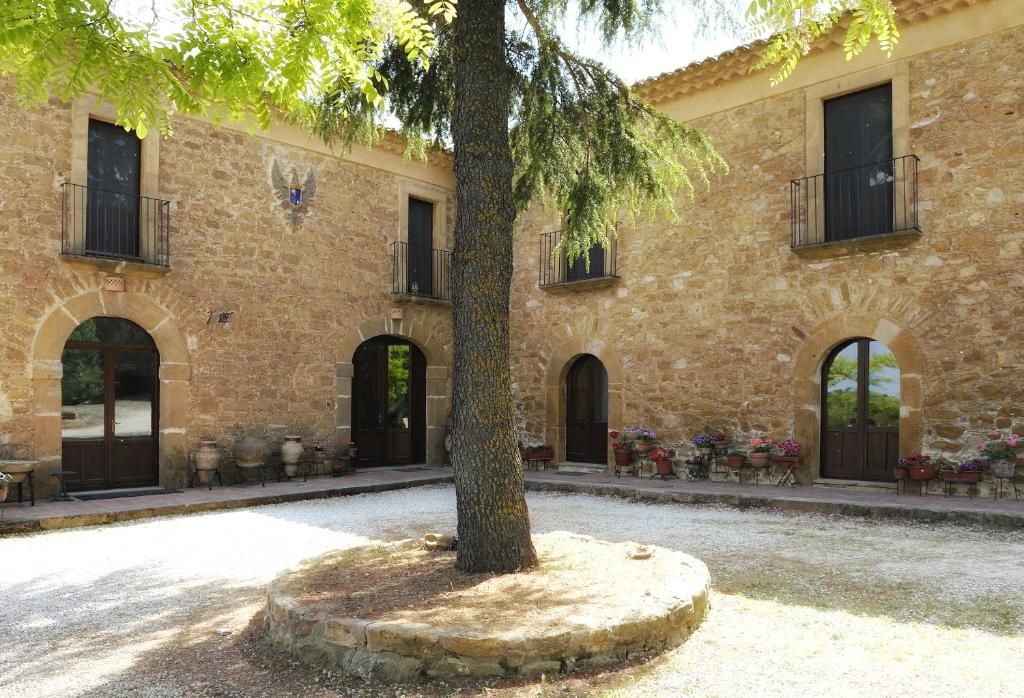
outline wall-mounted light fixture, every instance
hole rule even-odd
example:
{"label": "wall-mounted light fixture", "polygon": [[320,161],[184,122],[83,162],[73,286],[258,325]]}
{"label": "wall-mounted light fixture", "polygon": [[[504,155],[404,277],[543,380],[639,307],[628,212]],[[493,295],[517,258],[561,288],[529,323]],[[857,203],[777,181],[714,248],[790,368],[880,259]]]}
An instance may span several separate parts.
{"label": "wall-mounted light fixture", "polygon": [[221,325],[227,325],[235,311],[211,311],[209,315],[207,324],[211,324],[214,321]]}

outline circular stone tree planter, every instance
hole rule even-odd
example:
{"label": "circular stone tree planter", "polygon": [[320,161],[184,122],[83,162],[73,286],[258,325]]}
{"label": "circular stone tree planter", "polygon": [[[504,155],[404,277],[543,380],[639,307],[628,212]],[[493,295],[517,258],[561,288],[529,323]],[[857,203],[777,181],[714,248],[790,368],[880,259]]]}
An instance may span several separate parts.
{"label": "circular stone tree planter", "polygon": [[453,571],[454,552],[426,549],[422,540],[367,546],[317,557],[282,575],[269,586],[266,623],[270,640],[299,660],[373,681],[532,676],[606,665],[672,648],[684,642],[700,623],[708,606],[709,572],[702,562],[677,551],[628,543],[611,543],[573,534],[557,533],[533,537],[542,564],[530,572],[502,575],[466,575]]}

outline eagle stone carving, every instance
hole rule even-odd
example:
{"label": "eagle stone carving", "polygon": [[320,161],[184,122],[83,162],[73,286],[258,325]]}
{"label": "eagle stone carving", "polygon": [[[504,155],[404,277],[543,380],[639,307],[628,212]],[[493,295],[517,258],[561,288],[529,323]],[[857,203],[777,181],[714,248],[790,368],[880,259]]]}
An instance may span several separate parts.
{"label": "eagle stone carving", "polygon": [[308,171],[304,182],[300,183],[295,167],[290,170],[290,179],[286,179],[276,160],[274,160],[271,173],[272,183],[275,193],[286,213],[287,218],[294,226],[300,223],[312,204],[316,191],[315,170],[311,167]]}

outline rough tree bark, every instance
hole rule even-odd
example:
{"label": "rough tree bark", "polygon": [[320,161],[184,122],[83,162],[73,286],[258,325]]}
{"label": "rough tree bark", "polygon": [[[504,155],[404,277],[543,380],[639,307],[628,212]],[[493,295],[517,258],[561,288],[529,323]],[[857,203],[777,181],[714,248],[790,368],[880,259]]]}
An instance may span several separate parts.
{"label": "rough tree bark", "polygon": [[513,228],[516,214],[512,193],[513,164],[508,136],[510,86],[505,54],[504,0],[474,0],[460,4],[454,24],[454,107],[452,126],[455,160],[457,208],[453,266],[454,371],[453,376],[453,463],[457,498],[458,530],[457,568],[467,572],[510,572],[536,565],[515,430],[509,355],[509,297],[512,269]]}

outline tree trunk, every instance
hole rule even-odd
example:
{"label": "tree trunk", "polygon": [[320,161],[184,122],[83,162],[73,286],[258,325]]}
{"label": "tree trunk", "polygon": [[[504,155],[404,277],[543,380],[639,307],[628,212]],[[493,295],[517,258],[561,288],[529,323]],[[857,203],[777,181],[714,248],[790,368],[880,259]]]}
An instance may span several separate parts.
{"label": "tree trunk", "polygon": [[532,543],[514,422],[509,353],[509,298],[512,268],[513,229],[516,213],[512,193],[513,165],[508,137],[510,98],[510,76],[505,57],[504,0],[474,0],[459,4],[454,26],[455,103],[452,121],[457,199],[453,269],[454,369],[453,378],[453,462],[457,499],[458,527],[457,568],[467,572],[509,572],[534,566],[537,558]]}

